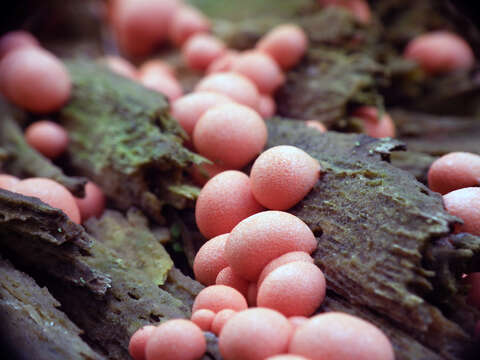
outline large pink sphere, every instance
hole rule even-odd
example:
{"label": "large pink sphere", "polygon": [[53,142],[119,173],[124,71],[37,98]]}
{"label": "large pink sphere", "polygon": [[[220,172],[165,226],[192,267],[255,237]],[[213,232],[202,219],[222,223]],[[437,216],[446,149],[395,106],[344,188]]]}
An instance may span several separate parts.
{"label": "large pink sphere", "polygon": [[209,240],[200,248],[195,257],[193,266],[193,270],[195,275],[195,279],[204,285],[208,286],[215,284],[217,276],[220,271],[228,266],[228,264],[225,258],[225,244],[229,234],[224,234],[215,237]]}
{"label": "large pink sphere", "polygon": [[45,120],[35,122],[26,128],[25,133],[25,139],[29,145],[45,156],[51,159],[54,159],[63,154],[68,147],[69,137],[67,131],[60,125],[54,122]]}

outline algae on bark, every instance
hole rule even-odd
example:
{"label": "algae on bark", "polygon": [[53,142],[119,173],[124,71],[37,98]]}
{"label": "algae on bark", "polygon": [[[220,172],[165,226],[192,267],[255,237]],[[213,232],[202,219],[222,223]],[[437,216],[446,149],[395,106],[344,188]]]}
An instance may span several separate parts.
{"label": "algae on bark", "polygon": [[112,73],[104,67],[88,61],[73,61],[67,63],[74,85],[71,100],[60,112],[60,120],[69,133],[71,139],[68,151],[72,165],[76,171],[87,176],[102,187],[106,194],[118,208],[126,210],[132,206],[137,206],[159,222],[164,220],[161,213],[163,205],[168,204],[181,208],[196,197],[195,191],[188,187],[183,176],[183,170],[193,163],[201,163],[204,159],[181,146],[186,135],[179,125],[169,114],[169,107],[165,97],[127,79]]}
{"label": "algae on bark", "polygon": [[[320,243],[314,259],[324,271],[330,291],[343,298],[351,309],[366,308],[376,317],[385,319],[384,331],[398,333],[392,339],[398,359],[408,359],[412,349],[407,352],[402,350],[405,343],[396,340],[397,336],[401,339],[405,332],[416,339],[424,348],[417,356],[425,352],[437,352],[443,359],[461,359],[473,344],[473,329],[470,324],[455,322],[451,313],[443,313],[444,304],[450,302],[459,304],[458,300],[465,297],[461,290],[461,275],[455,270],[459,263],[467,261],[473,264],[473,259],[479,255],[480,238],[471,236],[469,245],[454,243],[448,250],[448,266],[440,266],[440,260],[428,261],[432,259],[431,253],[443,246],[435,240],[449,236],[457,219],[449,215],[444,209],[440,195],[432,192],[414,179],[412,175],[392,166],[387,162],[390,151],[400,148],[399,141],[387,139],[375,139],[362,135],[350,135],[331,132],[320,134],[295,121],[273,119],[266,122],[269,129],[268,147],[284,144],[297,146],[319,160],[323,170],[321,178],[305,199],[290,211],[309,225]],[[478,319],[479,313],[464,303],[457,311],[464,313],[469,311]]]}
{"label": "algae on bark", "polygon": [[16,359],[28,359],[33,357],[37,360],[100,360],[105,358],[92,350],[81,338],[82,332],[64,313],[59,310],[60,303],[52,297],[48,290],[37,285],[31,277],[17,270],[7,261],[0,258],[0,301],[1,341],[7,343],[14,353],[7,354]]}

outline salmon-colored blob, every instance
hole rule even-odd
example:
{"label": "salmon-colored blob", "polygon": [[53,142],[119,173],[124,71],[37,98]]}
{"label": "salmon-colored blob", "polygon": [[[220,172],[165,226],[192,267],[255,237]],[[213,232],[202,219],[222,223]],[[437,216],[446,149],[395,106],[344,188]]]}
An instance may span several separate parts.
{"label": "salmon-colored blob", "polygon": [[462,38],[456,34],[445,31],[436,31],[421,35],[410,41],[405,50],[404,55],[406,58],[417,62],[424,71],[434,74],[450,72],[456,70],[462,69],[466,70],[473,67],[475,60],[473,52],[469,44]]}
{"label": "salmon-colored blob", "polygon": [[25,139],[29,145],[45,156],[51,159],[54,159],[64,153],[68,146],[69,138],[67,131],[60,125],[51,121],[44,120],[35,122],[26,128],[25,133]]}
{"label": "salmon-colored blob", "polygon": [[117,40],[122,51],[133,56],[141,56],[148,55],[159,44],[163,43],[167,38],[169,24],[175,13],[179,8],[180,2],[177,0],[164,0],[160,1],[154,0],[117,0],[113,2],[112,15],[112,23]]}
{"label": "salmon-colored blob", "polygon": [[240,54],[233,64],[232,69],[233,72],[239,73],[250,79],[257,87],[260,93],[268,94],[272,93],[285,82],[285,77],[282,71],[276,62],[266,53],[259,51],[247,51]]}
{"label": "salmon-colored blob", "polygon": [[217,313],[224,309],[231,309],[237,311],[241,311],[247,309],[248,305],[243,295],[233,288],[223,285],[213,285],[203,289],[196,297],[192,309],[192,313],[194,313],[198,310],[203,309],[208,309]]}
{"label": "salmon-colored blob", "polygon": [[275,27],[260,39],[256,46],[257,49],[270,55],[278,64],[281,68],[287,70],[296,65],[304,55],[307,49],[308,43],[308,39],[303,29],[296,25],[292,24],[286,24]]}
{"label": "salmon-colored blob", "polygon": [[241,221],[246,218],[263,210],[261,206],[254,198],[251,192],[250,185],[250,180],[247,175],[238,171],[225,171],[210,179],[202,189],[197,200],[195,212],[196,222],[202,234],[207,238],[211,238],[218,235],[228,233]]}
{"label": "salmon-colored blob", "polygon": [[309,318],[304,316],[292,316],[288,318],[288,319],[291,325],[294,330],[295,331],[298,327],[302,325],[309,320]]}
{"label": "salmon-colored blob", "polygon": [[302,356],[289,354],[284,354],[282,355],[278,355],[270,357],[264,360],[310,360]]}
{"label": "salmon-colored blob", "polygon": [[214,73],[205,77],[199,82],[195,88],[195,91],[209,91],[223,94],[229,97],[234,101],[238,103],[249,107],[256,110],[258,107],[260,95],[254,83],[243,75],[230,72],[222,72],[220,73]]}
{"label": "salmon-colored blob", "polygon": [[276,110],[276,105],[275,101],[271,96],[267,95],[261,95],[258,107],[258,111],[261,116],[265,119],[267,119],[271,117],[275,114]]}
{"label": "salmon-colored blob", "polygon": [[20,179],[14,176],[9,175],[5,174],[0,174],[0,188],[6,190],[10,191],[10,190],[12,187],[20,182]]}
{"label": "salmon-colored blob", "polygon": [[191,317],[191,321],[195,323],[201,330],[206,331],[211,331],[212,323],[216,315],[214,312],[208,309],[201,309],[193,313]]}
{"label": "salmon-colored blob", "polygon": [[249,286],[247,292],[247,302],[250,307],[252,307],[256,306],[256,302],[258,291],[258,287],[256,283],[252,282],[253,283],[249,283]]}
{"label": "salmon-colored blob", "polygon": [[208,34],[199,33],[190,37],[185,43],[182,49],[182,54],[187,65],[191,68],[197,70],[206,70],[209,65],[224,54],[226,50],[225,44],[217,38]]}
{"label": "salmon-colored blob", "polygon": [[335,6],[342,7],[350,11],[355,18],[359,23],[365,24],[369,24],[371,21],[371,17],[372,17],[370,8],[368,2],[365,0],[317,0],[321,5],[328,6]]}
{"label": "salmon-colored blob", "polygon": [[17,49],[25,47],[36,47],[40,46],[39,42],[36,39],[32,34],[26,31],[20,30],[12,31],[5,34],[0,38],[0,59],[10,52]]}
{"label": "salmon-colored blob", "polygon": [[143,63],[140,67],[138,71],[139,72],[139,76],[144,76],[148,74],[155,73],[160,73],[169,75],[173,77],[177,76],[176,75],[175,69],[169,64],[166,62],[162,60],[158,59],[152,59]]}
{"label": "salmon-colored blob", "polygon": [[453,191],[443,196],[444,206],[449,213],[460,218],[465,223],[462,225],[457,224],[455,228],[455,232],[465,232],[480,236],[480,187],[470,187]]}
{"label": "salmon-colored blob", "polygon": [[205,243],[197,253],[194,260],[193,269],[196,280],[205,285],[211,285],[215,284],[216,278],[220,271],[228,266],[228,264],[225,258],[225,244],[229,234],[224,234],[215,237]]}
{"label": "salmon-colored blob", "polygon": [[216,314],[211,326],[212,332],[218,336],[226,323],[237,313],[236,311],[229,309],[225,309],[220,311]]}
{"label": "salmon-colored blob", "polygon": [[366,134],[372,137],[378,138],[391,137],[395,137],[395,125],[391,117],[385,112],[380,120],[378,118],[378,110],[374,107],[366,106],[360,108],[355,111],[354,116],[361,118],[363,122],[364,129]]}
{"label": "salmon-colored blob", "polygon": [[175,118],[191,138],[195,126],[199,119],[206,111],[214,106],[233,102],[229,97],[218,93],[204,91],[206,92],[197,92],[188,94],[176,100],[172,105],[171,114]]}
{"label": "salmon-colored blob", "polygon": [[85,198],[75,198],[78,207],[81,215],[82,223],[92,217],[100,217],[105,209],[105,205],[106,201],[105,196],[101,188],[92,182],[87,182],[85,189]]}
{"label": "salmon-colored blob", "polygon": [[258,202],[269,209],[282,210],[286,210],[292,207],[303,199],[310,191],[317,182],[321,168],[318,161],[302,150],[296,147],[287,145],[281,145],[269,149],[261,154],[254,163],[251,172],[251,184],[253,193]]}
{"label": "salmon-colored blob", "polygon": [[38,47],[24,47],[9,53],[4,57],[0,63],[0,87],[7,98],[16,105],[35,113],[48,113],[58,110],[66,103],[70,96],[71,88],[71,83],[69,74],[63,64],[52,54]]}
{"label": "salmon-colored blob", "polygon": [[267,275],[259,287],[257,298],[257,306],[264,307],[275,309],[286,316],[311,316],[323,301],[325,297],[326,285],[325,279],[321,270],[314,264],[302,261],[297,261],[286,264],[279,267]]}
{"label": "salmon-colored blob", "polygon": [[134,360],[145,360],[145,350],[148,339],[149,339],[156,327],[151,325],[148,325],[143,327],[136,331],[130,339],[128,350],[129,350],[129,353]]}
{"label": "salmon-colored blob", "polygon": [[468,302],[472,305],[479,309],[480,309],[480,272],[476,272],[478,273],[473,273],[468,276],[468,280],[471,286],[468,297]]}
{"label": "salmon-colored blob", "polygon": [[140,82],[146,87],[150,89],[161,93],[167,97],[171,103],[173,102],[182,96],[183,92],[182,88],[180,84],[176,78],[166,73],[149,71],[140,74]]}
{"label": "salmon-colored blob", "polygon": [[199,11],[195,8],[187,5],[184,5],[175,13],[169,26],[169,34],[170,40],[175,46],[179,47],[193,35],[200,33],[208,32],[211,25],[208,19]]}
{"label": "salmon-colored blob", "polygon": [[441,193],[442,195],[455,190],[468,187],[480,186],[480,156],[476,154],[461,152],[454,152],[443,156],[432,163],[428,173],[428,184],[431,190]]}
{"label": "salmon-colored blob", "polygon": [[320,132],[320,133],[324,133],[327,132],[327,129],[324,124],[320,122],[315,120],[308,120],[304,122],[306,126],[314,129]]}
{"label": "salmon-colored blob", "polygon": [[229,235],[225,247],[225,256],[228,263],[236,273],[248,280],[255,282],[258,278],[264,267],[272,260],[284,254],[294,251],[303,251],[311,254],[316,248],[317,242],[312,232],[308,226],[297,217],[286,212],[274,211],[265,211],[260,213],[250,216],[235,226]]}
{"label": "salmon-colored blob", "polygon": [[219,347],[222,357],[226,360],[263,360],[267,357],[287,352],[289,338],[291,333],[291,328],[287,319],[281,314],[271,309],[259,308],[252,308],[238,313],[225,324],[219,336]]}
{"label": "salmon-colored blob", "polygon": [[203,186],[212,178],[222,172],[230,170],[226,168],[215,164],[206,164],[196,165],[192,165],[190,173],[192,177],[196,184]]}
{"label": "salmon-colored blob", "polygon": [[70,219],[72,221],[78,224],[80,223],[80,213],[74,197],[66,188],[53,180],[42,178],[32,178],[21,181],[12,187],[11,191],[27,196],[39,198],[40,200],[54,208],[57,208],[63,211]]}
{"label": "salmon-colored blob", "polygon": [[313,264],[314,260],[307,252],[299,251],[293,251],[295,252],[290,252],[280,256],[267,264],[262,271],[258,279],[257,284],[261,285],[266,276],[276,269],[281,266],[292,262],[301,261],[307,262]]}
{"label": "salmon-colored blob", "polygon": [[226,50],[223,55],[218,58],[211,63],[208,67],[206,71],[207,74],[210,74],[218,72],[228,72],[232,70],[233,65],[235,61],[238,57],[238,52],[234,50]]}
{"label": "salmon-colored blob", "polygon": [[109,69],[118,74],[129,79],[136,80],[138,76],[136,67],[123,58],[118,56],[107,56],[102,59],[103,63],[107,65]]}
{"label": "salmon-colored blob", "polygon": [[220,285],[224,285],[229,286],[237,290],[241,293],[247,298],[249,285],[248,281],[244,279],[240,276],[234,273],[231,267],[226,267],[219,272],[216,279],[215,284]]}
{"label": "salmon-colored blob", "polygon": [[175,319],[163,323],[155,329],[147,342],[145,353],[146,353],[146,360],[196,360],[201,358],[206,351],[206,341],[203,333],[201,329],[191,321],[182,319]]}
{"label": "salmon-colored blob", "polygon": [[304,356],[312,360],[348,360],[352,359],[361,360],[394,360],[395,358],[392,346],[388,338],[384,335],[382,331],[372,324],[359,318],[346,314],[333,312],[315,316],[296,330],[290,343],[289,348],[290,353]]}
{"label": "salmon-colored blob", "polygon": [[215,106],[208,110],[201,116],[196,125],[193,134],[193,140],[195,147],[199,153],[221,166],[237,169],[241,168],[246,165],[251,161],[261,152],[265,145],[267,140],[267,129],[263,120],[256,111],[239,104],[232,103]]}

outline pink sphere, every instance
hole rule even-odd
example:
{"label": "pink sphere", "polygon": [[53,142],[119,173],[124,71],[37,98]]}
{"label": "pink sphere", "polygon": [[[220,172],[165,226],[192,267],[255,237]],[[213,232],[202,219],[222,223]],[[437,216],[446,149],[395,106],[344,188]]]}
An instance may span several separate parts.
{"label": "pink sphere", "polygon": [[299,251],[293,251],[295,252],[290,252],[280,256],[267,264],[263,269],[258,279],[257,284],[261,285],[266,276],[279,267],[286,264],[293,262],[301,261],[306,262],[313,264],[314,262],[313,258],[307,252]]}
{"label": "pink sphere", "polygon": [[112,71],[124,77],[134,80],[136,80],[138,76],[137,69],[129,62],[123,58],[119,56],[107,56],[102,59],[103,63]]}
{"label": "pink sphere", "polygon": [[195,279],[204,285],[208,286],[215,284],[216,278],[220,271],[228,266],[225,257],[225,244],[229,234],[224,234],[215,237],[205,243],[197,253],[194,260],[193,269],[195,275]]}
{"label": "pink sphere", "polygon": [[251,161],[261,152],[265,145],[267,140],[267,129],[263,120],[257,112],[245,106],[233,103],[218,105],[208,110],[201,116],[196,125],[193,134],[193,139],[195,147],[199,153],[221,166],[238,169],[246,165]]}
{"label": "pink sphere", "polygon": [[156,327],[151,325],[148,325],[141,328],[134,333],[130,340],[128,349],[131,356],[134,360],[146,360],[145,354],[145,350],[147,342],[152,334]]}
{"label": "pink sphere", "polygon": [[172,76],[165,73],[159,72],[148,72],[146,73],[141,73],[140,78],[141,84],[150,89],[161,93],[167,97],[170,102],[173,102],[179,98],[183,95],[183,91],[181,85],[176,78]]}
{"label": "pink sphere", "polygon": [[323,301],[325,297],[326,288],[326,284],[324,276],[321,270],[315,264],[301,261],[286,264],[279,267],[267,275],[259,287],[257,298],[257,305],[261,307],[267,307],[278,311],[287,316],[311,316]]}
{"label": "pink sphere", "polygon": [[69,99],[71,91],[71,83],[69,74],[63,64],[52,54],[40,48],[34,47],[24,47],[9,53],[4,57],[0,63],[0,87],[6,98],[16,105],[35,113],[48,113],[59,110]]}
{"label": "pink sphere", "polygon": [[213,320],[211,329],[213,333],[219,336],[224,326],[233,316],[237,314],[237,312],[233,310],[229,309],[226,309],[219,311],[215,316],[214,320]]}
{"label": "pink sphere", "polygon": [[287,319],[282,315],[274,310],[262,308],[253,308],[240,312],[230,319],[224,326],[219,337],[219,347],[222,357],[226,360],[263,360],[267,357],[287,352],[288,344],[291,332],[291,328]]}
{"label": "pink sphere", "polygon": [[241,293],[247,298],[249,285],[248,281],[244,279],[240,276],[233,272],[232,267],[226,267],[218,273],[215,284],[220,285],[224,285],[229,286],[237,290]]}
{"label": "pink sphere", "polygon": [[206,351],[206,341],[202,330],[192,322],[184,319],[175,319],[163,323],[154,330],[146,345],[146,360],[196,360],[202,357]]}
{"label": "pink sphere", "polygon": [[344,8],[350,11],[357,21],[362,24],[369,24],[371,21],[371,16],[372,18],[370,7],[366,0],[318,0],[319,3],[325,6],[335,6]]}
{"label": "pink sphere", "polygon": [[25,133],[25,139],[28,144],[42,154],[51,159],[55,159],[66,151],[69,141],[69,137],[67,131],[61,126],[51,121],[44,120],[35,122],[26,128]]}
{"label": "pink sphere", "polygon": [[194,313],[198,310],[203,309],[211,310],[216,313],[224,309],[231,309],[237,311],[241,311],[247,309],[248,305],[243,295],[233,288],[223,285],[213,285],[203,289],[197,296],[192,307],[192,313]]}
{"label": "pink sphere", "polygon": [[251,192],[250,185],[250,180],[247,175],[238,171],[225,171],[212,178],[202,189],[196,202],[195,215],[197,225],[204,236],[208,238],[228,233],[241,221],[246,218],[263,210],[261,206],[254,198]]}
{"label": "pink sphere", "polygon": [[275,101],[271,96],[265,95],[261,95],[258,107],[258,111],[261,116],[265,119],[267,119],[275,115],[276,109],[276,105]]}
{"label": "pink sphere", "polygon": [[261,154],[254,163],[251,172],[251,184],[253,194],[257,201],[267,208],[275,210],[286,210],[292,207],[302,200],[311,190],[318,180],[321,168],[318,161],[302,150],[296,147],[287,145],[281,145],[269,149]]}
{"label": "pink sphere", "polygon": [[296,330],[291,340],[289,347],[290,353],[304,356],[312,360],[345,360],[349,359],[364,360],[395,360],[393,348],[389,340],[380,329],[368,322],[356,317],[346,314],[333,312],[315,316]]}
{"label": "pink sphere", "polygon": [[265,211],[260,213],[250,216],[235,226],[229,235],[225,247],[225,256],[228,263],[237,274],[248,280],[255,282],[258,278],[264,267],[272,260],[284,254],[294,251],[303,251],[311,254],[317,246],[317,242],[312,232],[308,226],[297,217],[286,212],[274,211]]}
{"label": "pink sphere", "polygon": [[209,65],[224,54],[226,50],[225,44],[221,41],[212,35],[199,33],[190,37],[186,42],[182,48],[182,53],[186,63],[191,68],[197,70],[206,70]]}
{"label": "pink sphere", "polygon": [[80,213],[74,197],[66,188],[53,180],[42,178],[32,178],[21,181],[12,187],[11,191],[27,196],[39,198],[43,202],[54,208],[57,208],[63,211],[70,219],[72,221],[78,224],[80,223]]}
{"label": "pink sphere", "polygon": [[355,114],[353,115],[360,118],[364,121],[363,124],[366,134],[372,137],[378,138],[391,137],[395,137],[395,125],[392,118],[385,112],[380,120],[378,118],[378,110],[374,107],[365,106],[356,110]]}
{"label": "pink sphere", "polygon": [[17,177],[5,174],[0,174],[0,188],[6,190],[10,191],[10,189],[12,189],[14,185],[18,184],[21,181]]}
{"label": "pink sphere", "polygon": [[201,91],[209,91],[223,94],[229,97],[234,101],[238,103],[257,110],[260,96],[258,90],[253,82],[244,76],[242,75],[230,72],[221,72],[219,73],[214,73],[205,77],[196,85],[195,90],[196,92]]}
{"label": "pink sphere", "polygon": [[159,73],[172,76],[170,77],[175,77],[176,75],[175,69],[168,63],[162,60],[158,59],[152,59],[145,62],[140,66],[139,71],[139,76],[141,77],[146,75]]}
{"label": "pink sphere", "polygon": [[305,123],[306,126],[316,130],[321,133],[323,133],[327,132],[327,129],[324,124],[320,122],[315,120],[309,120],[305,121]]}
{"label": "pink sphere", "polygon": [[184,5],[175,13],[169,26],[169,36],[172,43],[178,47],[179,47],[193,35],[200,33],[208,32],[211,26],[209,20],[199,11],[193,7],[186,5]]}
{"label": "pink sphere", "polygon": [[202,331],[211,331],[211,329],[212,323],[216,315],[214,312],[208,309],[201,309],[193,313],[191,317],[191,321],[195,323]]}
{"label": "pink sphere", "polygon": [[411,40],[406,49],[404,55],[406,58],[417,62],[424,71],[434,74],[449,72],[460,69],[468,70],[473,67],[475,60],[473,52],[469,44],[462,38],[456,34],[445,31],[436,31],[421,35]]}
{"label": "pink sphere", "polygon": [[4,57],[8,53],[15,50],[25,47],[39,47],[40,45],[34,36],[30,33],[26,31],[20,30],[12,31],[5,34],[0,38],[0,59]]}
{"label": "pink sphere", "polygon": [[456,232],[465,232],[480,236],[480,187],[470,187],[453,191],[443,196],[444,205],[447,211],[451,214],[458,217],[463,220],[464,224],[456,226]]}
{"label": "pink sphere", "polygon": [[75,198],[78,207],[82,218],[82,222],[87,220],[92,217],[100,217],[104,211],[106,202],[105,196],[101,188],[92,182],[88,182],[86,185],[85,190],[86,193],[84,198]]}
{"label": "pink sphere", "polygon": [[443,156],[432,163],[428,173],[428,184],[431,190],[444,194],[459,189],[469,187],[474,187],[480,185],[480,156],[476,154],[461,152],[454,152]]}
{"label": "pink sphere", "polygon": [[227,50],[223,55],[213,61],[208,67],[206,73],[209,74],[220,72],[228,72],[232,70],[233,65],[235,61],[238,57],[238,52],[234,50]]}

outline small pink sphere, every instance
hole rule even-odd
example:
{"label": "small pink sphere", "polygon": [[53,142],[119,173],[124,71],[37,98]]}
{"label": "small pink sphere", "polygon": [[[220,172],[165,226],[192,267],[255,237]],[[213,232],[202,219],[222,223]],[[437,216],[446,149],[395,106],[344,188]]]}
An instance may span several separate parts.
{"label": "small pink sphere", "polygon": [[16,105],[35,113],[48,113],[59,110],[69,99],[71,91],[71,83],[69,74],[63,64],[52,54],[40,48],[34,47],[25,47],[9,53],[4,57],[0,63],[0,87],[6,98]]}
{"label": "small pink sphere", "polygon": [[183,91],[181,86],[177,79],[174,77],[165,73],[157,72],[149,72],[147,73],[142,73],[140,76],[140,82],[146,87],[150,89],[161,93],[167,97],[170,102],[174,102],[175,100],[179,98],[183,95]]}
{"label": "small pink sphere", "polygon": [[308,120],[304,122],[306,126],[314,129],[320,132],[320,133],[324,133],[327,132],[327,129],[324,124],[320,122],[315,120]]}
{"label": "small pink sphere", "polygon": [[286,24],[275,27],[260,39],[256,46],[257,49],[266,53],[272,57],[278,64],[281,68],[286,70],[296,65],[304,55],[307,49],[308,43],[308,39],[304,31],[299,26],[292,24]]}
{"label": "small pink sphere", "polygon": [[366,134],[372,137],[378,138],[391,137],[395,137],[395,125],[391,117],[385,112],[380,120],[378,118],[378,110],[374,107],[365,106],[360,108],[355,111],[354,116],[361,118],[364,122],[363,123]]}
{"label": "small pink sphere", "polygon": [[145,350],[147,342],[152,334],[156,327],[151,325],[148,325],[141,328],[134,333],[130,340],[128,349],[130,354],[134,360],[146,360],[145,354]]}
{"label": "small pink sphere", "polygon": [[202,189],[196,202],[195,215],[197,225],[203,235],[207,238],[211,238],[218,235],[228,233],[241,221],[246,218],[263,210],[261,206],[254,198],[251,192],[250,185],[250,180],[247,175],[238,171],[225,171],[212,178]]}
{"label": "small pink sphere", "polygon": [[296,147],[287,145],[282,145],[271,148],[260,155],[254,163],[251,172],[251,184],[253,194],[257,201],[267,208],[275,210],[286,210],[292,207],[302,200],[311,190],[317,182],[321,168],[318,161],[302,150]]}
{"label": "small pink sphere", "polygon": [[243,295],[247,298],[249,285],[248,281],[244,279],[240,276],[233,272],[232,267],[226,267],[219,272],[216,279],[215,284],[220,285],[224,285],[229,286],[239,291]]}
{"label": "small pink sphere", "polygon": [[34,36],[30,33],[26,31],[20,30],[12,31],[5,34],[0,38],[0,59],[4,57],[8,53],[15,50],[25,47],[39,47],[40,45]]}
{"label": "small pink sphere", "polygon": [[357,21],[362,24],[369,24],[371,21],[371,16],[372,18],[370,7],[366,0],[317,0],[321,5],[328,6],[333,6],[342,7],[350,11]]}
{"label": "small pink sphere", "polygon": [[138,75],[137,70],[132,64],[123,58],[118,56],[105,56],[101,61],[112,71],[124,77],[134,80],[136,80]]}
{"label": "small pink sphere", "polygon": [[226,360],[263,360],[267,357],[287,352],[288,344],[291,332],[291,328],[287,319],[281,314],[274,310],[262,308],[252,308],[238,313],[225,324],[219,336],[219,347],[222,357]]}
{"label": "small pink sphere", "polygon": [[92,182],[88,182],[86,185],[85,190],[86,193],[84,198],[75,198],[78,207],[81,215],[82,223],[92,217],[97,217],[97,218],[101,216],[105,208],[106,199],[102,189]]}
{"label": "small pink sphere", "polygon": [[309,319],[308,317],[302,316],[292,316],[288,318],[288,319],[294,331],[300,326],[307,322]]}
{"label": "small pink sphere", "polygon": [[212,62],[208,67],[206,73],[209,74],[220,72],[228,72],[232,70],[233,65],[235,61],[238,57],[238,52],[234,50],[227,50],[224,54]]}
{"label": "small pink sphere", "polygon": [[286,264],[279,267],[267,275],[259,287],[257,298],[257,305],[261,307],[267,307],[278,311],[287,316],[311,316],[323,301],[325,297],[326,285],[325,279],[321,270],[315,264],[301,261]]}
{"label": "small pink sphere", "polygon": [[193,139],[195,147],[199,153],[221,166],[237,169],[241,168],[246,165],[251,161],[261,152],[265,145],[267,140],[267,129],[263,120],[257,112],[245,106],[233,103],[218,105],[208,110],[201,116],[196,125],[193,134]]}
{"label": "small pink sphere", "polygon": [[441,193],[442,195],[455,190],[468,187],[474,187],[480,185],[480,156],[476,154],[461,152],[454,152],[443,156],[432,163],[428,173],[428,184],[431,190]]}
{"label": "small pink sphere", "polygon": [[196,34],[208,32],[211,26],[209,21],[202,13],[192,6],[184,5],[175,13],[169,26],[169,36],[171,41],[175,46],[179,47],[192,36]]}
{"label": "small pink sphere", "polygon": [[194,260],[193,269],[195,275],[195,279],[204,285],[208,286],[215,284],[216,278],[220,271],[228,266],[228,264],[225,258],[225,244],[229,234],[224,234],[215,237],[205,243],[197,253]]}
{"label": "small pink sphere", "polygon": [[162,60],[156,59],[152,59],[143,63],[140,67],[138,72],[140,77],[154,73],[161,73],[166,75],[170,75],[171,77],[175,77],[176,75],[175,69],[171,65],[166,62]]}
{"label": "small pink sphere", "polygon": [[229,170],[229,169],[218,165],[213,163],[214,164],[205,164],[197,165],[195,164],[191,167],[190,172],[191,175],[196,184],[203,186],[212,178],[222,172]]}
{"label": "small pink sphere", "polygon": [[224,309],[231,309],[237,311],[241,311],[248,308],[247,302],[242,294],[233,288],[223,285],[213,285],[203,289],[196,297],[192,309],[192,313],[194,313],[198,310],[203,309],[207,309],[217,313]]}
{"label": "small pink sphere", "polygon": [[39,198],[43,202],[54,208],[57,208],[61,210],[75,223],[80,224],[80,213],[74,197],[66,188],[53,180],[42,178],[30,178],[19,182],[18,184],[14,185],[11,191],[27,196]]}
{"label": "small pink sphere", "polygon": [[276,105],[275,101],[271,96],[265,95],[261,95],[260,98],[258,109],[259,114],[265,119],[267,119],[271,117],[275,114],[276,110]]}
{"label": "small pink sphere", "polygon": [[250,307],[252,307],[256,306],[256,301],[258,292],[258,288],[256,283],[252,282],[253,283],[249,283],[249,286],[247,292],[247,302]]}
{"label": "small pink sphere", "polygon": [[289,353],[301,355],[313,360],[345,360],[349,359],[364,360],[395,360],[393,348],[389,340],[380,329],[368,322],[356,317],[346,314],[333,312],[315,316],[296,330],[291,340],[289,347]]}
{"label": "small pink sphere", "polygon": [[201,309],[193,313],[191,317],[191,321],[195,323],[201,330],[206,331],[211,331],[212,324],[214,319],[216,315],[213,311],[206,309]]}
{"label": "small pink sphere", "polygon": [[182,48],[182,54],[187,65],[191,68],[197,70],[206,70],[209,65],[224,54],[226,50],[225,44],[214,36],[207,34],[200,33],[190,37],[186,42]]}
{"label": "small pink sphere", "polygon": [[480,310],[480,272],[476,272],[478,273],[473,273],[469,275],[468,276],[468,280],[471,286],[471,288],[468,297],[468,302],[475,307]]}
{"label": "small pink sphere", "polygon": [[196,124],[201,116],[208,110],[214,106],[233,102],[229,97],[215,92],[194,92],[186,95],[176,100],[172,105],[171,114],[179,123],[191,138]]}
{"label": "small pink sphere", "polygon": [[299,251],[293,251],[295,252],[290,252],[280,256],[267,264],[262,271],[258,279],[257,284],[261,285],[266,276],[276,269],[281,266],[292,262],[301,261],[307,262],[313,264],[314,262],[313,258],[307,252]]}
{"label": "small pink sphere", "polygon": [[229,97],[234,101],[238,103],[257,110],[260,96],[258,90],[253,82],[244,76],[242,75],[230,72],[221,72],[219,73],[214,73],[205,77],[196,85],[195,90],[196,92],[201,91],[209,91],[223,94]]}
{"label": "small pink sphere", "polygon": [[257,87],[260,93],[270,94],[276,91],[285,81],[285,77],[282,71],[274,60],[270,56],[263,52],[257,51],[247,51],[240,54],[233,64],[232,71],[243,75],[251,80]]}
{"label": "small pink sphere", "polygon": [[9,175],[5,174],[0,174],[0,188],[6,190],[10,191],[13,187],[14,186],[20,182],[20,179],[14,176]]}
{"label": "small pink sphere", "polygon": [[424,71],[434,74],[449,72],[456,70],[463,69],[467,70],[473,67],[475,60],[473,52],[469,44],[462,38],[456,34],[445,31],[436,31],[421,35],[411,40],[406,49],[404,55],[406,58],[417,62]]}
{"label": "small pink sphere", "polygon": [[145,351],[146,355],[146,360],[196,360],[202,357],[206,351],[206,341],[203,333],[201,329],[191,321],[182,319],[175,319],[163,323],[155,329],[147,342]]}
{"label": "small pink sphere", "polygon": [[233,310],[229,309],[225,309],[220,311],[216,314],[211,327],[213,333],[219,336],[224,326],[233,316],[237,314],[237,312]]}
{"label": "small pink sphere", "polygon": [[25,139],[28,144],[42,154],[51,159],[55,159],[66,151],[69,141],[69,137],[67,131],[61,126],[51,121],[44,120],[35,122],[25,129]]}
{"label": "small pink sphere", "polygon": [[260,213],[250,216],[235,226],[229,235],[225,247],[225,256],[228,263],[236,273],[248,280],[255,282],[258,278],[264,267],[272,260],[284,254],[295,251],[303,251],[311,254],[316,248],[317,242],[312,232],[308,226],[297,217],[286,212],[274,211],[265,211]]}
{"label": "small pink sphere", "polygon": [[480,187],[470,187],[453,191],[443,196],[444,205],[447,211],[452,215],[456,216],[465,222],[463,225],[456,225],[455,232],[465,232],[480,236]]}

